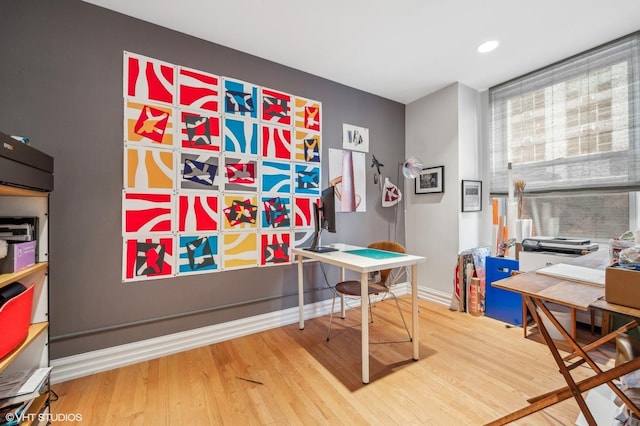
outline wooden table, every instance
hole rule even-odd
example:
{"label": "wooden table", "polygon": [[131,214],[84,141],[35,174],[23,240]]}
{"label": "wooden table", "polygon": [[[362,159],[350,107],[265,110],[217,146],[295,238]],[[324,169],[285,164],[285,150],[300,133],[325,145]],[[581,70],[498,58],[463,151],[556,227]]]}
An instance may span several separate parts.
{"label": "wooden table", "polygon": [[304,320],[303,309],[304,305],[303,292],[304,283],[303,276],[303,258],[312,259],[340,267],[341,271],[341,280],[345,280],[345,269],[355,271],[360,274],[361,290],[361,329],[362,383],[369,383],[369,333],[368,328],[369,324],[368,317],[368,273],[379,270],[406,267],[411,267],[412,321],[413,360],[419,360],[418,302],[417,275],[417,264],[426,261],[424,257],[407,254],[382,259],[378,259],[350,253],[355,250],[364,249],[363,247],[351,246],[347,245],[343,250],[319,253],[299,248],[292,249],[292,253],[297,256],[298,264],[299,325],[300,330],[304,329]]}
{"label": "wooden table", "polygon": [[[582,283],[540,274],[532,271],[507,278],[493,283],[496,287],[522,294],[523,300],[537,325],[566,382],[567,386],[530,399],[528,406],[493,421],[488,425],[501,425],[506,424],[546,408],[571,397],[575,399],[589,425],[597,426],[594,418],[584,400],[582,393],[606,383],[635,414],[640,417],[640,410],[612,381],[640,368],[640,357],[605,371],[604,371],[589,357],[588,352],[615,338],[617,334],[638,326],[635,320],[591,343],[581,347],[571,334],[565,330],[542,301],[548,301],[580,310],[598,309],[607,312],[621,314],[640,319],[640,310],[604,302],[604,287]],[[609,263],[608,253],[604,250],[573,259],[566,263],[598,269],[604,269]],[[540,315],[545,315],[563,336],[574,352],[563,358],[541,319]],[[575,367],[586,362],[596,374],[592,377],[576,382],[570,372]],[[577,358],[577,361],[569,362]]]}

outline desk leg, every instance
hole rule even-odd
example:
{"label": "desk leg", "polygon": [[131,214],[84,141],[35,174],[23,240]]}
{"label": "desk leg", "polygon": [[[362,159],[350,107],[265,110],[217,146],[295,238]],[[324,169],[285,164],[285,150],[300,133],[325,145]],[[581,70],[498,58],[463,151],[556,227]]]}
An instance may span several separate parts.
{"label": "desk leg", "polygon": [[413,351],[413,359],[418,361],[419,357],[419,318],[418,299],[417,276],[417,264],[413,264],[411,267],[411,282],[412,304],[412,329]]}
{"label": "desk leg", "polygon": [[[340,294],[341,308],[341,318],[345,318],[346,317],[345,304],[345,296],[342,294]],[[345,281],[346,279],[345,268],[341,267],[340,270],[340,281]]]}
{"label": "desk leg", "polygon": [[362,373],[362,382],[365,384],[369,383],[369,321],[368,310],[369,306],[368,291],[368,273],[361,273],[361,337]]}
{"label": "desk leg", "polygon": [[303,278],[303,256],[298,255],[298,293],[299,315],[299,329],[302,330],[304,329],[304,313],[303,315],[304,307],[304,301]]}

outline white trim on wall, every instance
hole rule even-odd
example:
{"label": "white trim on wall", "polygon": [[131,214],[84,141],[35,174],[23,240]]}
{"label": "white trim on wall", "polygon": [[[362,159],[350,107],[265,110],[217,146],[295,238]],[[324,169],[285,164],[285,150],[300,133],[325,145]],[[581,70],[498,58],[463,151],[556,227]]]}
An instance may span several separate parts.
{"label": "white trim on wall", "polygon": [[[251,317],[154,338],[66,357],[51,360],[50,364],[53,368],[51,375],[51,383],[55,384],[149,360],[208,345],[295,323],[299,320],[297,306],[283,310],[272,312]],[[331,298],[323,301],[304,306],[304,316],[308,319],[328,315],[331,307]],[[436,303],[449,306],[451,295],[419,286],[418,297]],[[410,283],[399,283],[393,292],[398,296],[410,294]],[[360,306],[360,299],[350,299],[347,308],[356,308]]]}

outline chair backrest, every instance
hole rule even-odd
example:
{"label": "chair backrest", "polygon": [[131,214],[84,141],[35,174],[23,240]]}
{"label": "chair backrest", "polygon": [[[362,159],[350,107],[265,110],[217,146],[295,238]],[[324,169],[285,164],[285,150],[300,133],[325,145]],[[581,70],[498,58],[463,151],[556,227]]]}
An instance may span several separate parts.
{"label": "chair backrest", "polygon": [[[407,253],[403,245],[399,243],[391,241],[378,241],[380,242],[375,242],[368,245],[369,248],[383,250],[400,253]],[[381,283],[388,287],[387,281],[391,272],[391,269],[380,270],[381,278]]]}

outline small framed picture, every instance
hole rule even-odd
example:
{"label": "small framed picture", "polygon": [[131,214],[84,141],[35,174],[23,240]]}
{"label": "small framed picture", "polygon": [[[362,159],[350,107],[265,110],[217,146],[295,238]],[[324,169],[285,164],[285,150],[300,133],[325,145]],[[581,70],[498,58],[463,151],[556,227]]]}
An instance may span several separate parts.
{"label": "small framed picture", "polygon": [[444,166],[440,166],[436,167],[424,168],[415,180],[415,193],[419,194],[440,193],[444,192]]}
{"label": "small framed picture", "polygon": [[473,180],[462,180],[462,212],[467,212],[482,211],[482,182]]}

